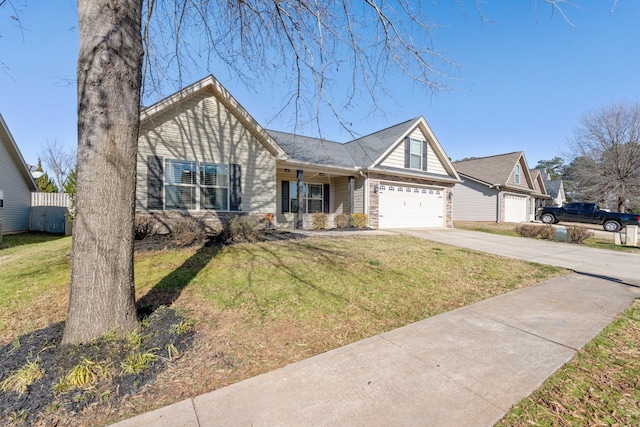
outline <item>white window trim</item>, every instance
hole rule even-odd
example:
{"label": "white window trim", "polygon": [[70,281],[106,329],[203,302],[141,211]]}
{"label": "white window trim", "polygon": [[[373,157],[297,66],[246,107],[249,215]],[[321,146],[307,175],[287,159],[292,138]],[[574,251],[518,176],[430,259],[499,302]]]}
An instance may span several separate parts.
{"label": "white window trim", "polygon": [[[423,152],[422,154],[423,145],[424,141],[420,139],[416,138],[410,137],[409,146],[409,163],[410,169],[422,170],[423,168],[422,162],[423,158]],[[419,143],[419,152],[415,153],[412,149],[413,143],[414,141]],[[413,167],[413,159],[416,155],[419,159],[419,167]]]}
{"label": "white window trim", "polygon": [[[172,186],[190,188],[194,188],[194,209],[186,209],[189,211],[205,211],[226,212],[230,211],[230,195],[231,197],[230,175],[229,177],[231,165],[224,163],[202,162],[195,160],[169,159],[165,159],[164,165],[165,171],[163,175],[163,210],[185,210],[181,208],[167,207],[167,187]],[[168,166],[172,162],[182,162],[195,164],[195,184],[190,184],[176,183],[168,182],[167,178]],[[201,169],[201,165],[223,165],[227,166],[227,186],[218,186],[202,185],[200,175]],[[201,192],[202,188],[226,188],[227,192],[226,209],[219,209],[221,210],[202,208],[201,205]]]}

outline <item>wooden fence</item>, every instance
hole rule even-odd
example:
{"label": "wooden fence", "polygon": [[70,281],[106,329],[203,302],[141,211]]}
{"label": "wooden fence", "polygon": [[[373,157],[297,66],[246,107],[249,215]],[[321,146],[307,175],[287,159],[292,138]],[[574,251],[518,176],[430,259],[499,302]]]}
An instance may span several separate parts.
{"label": "wooden fence", "polygon": [[41,231],[59,234],[71,235],[72,229],[72,223],[69,219],[69,209],[71,206],[70,200],[68,195],[64,193],[55,193],[33,192],[31,194],[30,223],[30,229],[33,231]]}
{"label": "wooden fence", "polygon": [[67,208],[71,207],[70,200],[68,194],[64,193],[55,193],[35,192],[31,192],[31,207],[40,206],[44,206],[67,207]]}

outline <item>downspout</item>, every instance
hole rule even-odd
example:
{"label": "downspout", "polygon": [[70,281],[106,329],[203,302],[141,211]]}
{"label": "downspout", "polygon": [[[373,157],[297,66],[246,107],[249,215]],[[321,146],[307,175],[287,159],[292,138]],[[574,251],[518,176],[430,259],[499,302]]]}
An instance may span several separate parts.
{"label": "downspout", "polygon": [[489,188],[495,188],[497,191],[497,223],[500,223],[502,220],[502,194],[500,190],[500,185],[502,184],[494,184]]}

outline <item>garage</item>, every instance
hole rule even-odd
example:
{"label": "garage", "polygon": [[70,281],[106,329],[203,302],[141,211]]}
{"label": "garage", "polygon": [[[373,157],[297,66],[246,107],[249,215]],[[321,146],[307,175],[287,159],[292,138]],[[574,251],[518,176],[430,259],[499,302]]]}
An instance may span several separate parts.
{"label": "garage", "polygon": [[519,196],[506,194],[504,195],[505,215],[504,222],[527,222],[527,198],[524,196]]}
{"label": "garage", "polygon": [[444,218],[445,206],[443,189],[395,183],[381,183],[379,187],[379,228],[412,228],[441,227],[445,226]]}

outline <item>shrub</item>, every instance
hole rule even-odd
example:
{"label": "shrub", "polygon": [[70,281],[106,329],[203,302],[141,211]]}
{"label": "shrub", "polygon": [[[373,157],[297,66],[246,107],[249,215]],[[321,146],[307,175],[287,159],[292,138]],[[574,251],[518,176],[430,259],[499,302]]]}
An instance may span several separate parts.
{"label": "shrub", "polygon": [[515,228],[515,232],[519,234],[520,236],[530,238],[536,238],[539,234],[538,226],[525,224],[523,225],[519,225]]}
{"label": "shrub", "polygon": [[312,214],[312,225],[314,230],[323,230],[327,228],[328,221],[328,217],[326,214],[319,212]]}
{"label": "shrub", "polygon": [[134,240],[142,240],[149,236],[153,235],[153,231],[154,223],[153,219],[149,217],[140,217],[136,216],[134,222]]}
{"label": "shrub", "polygon": [[588,238],[593,236],[594,234],[593,232],[585,228],[578,226],[573,226],[567,227],[567,230],[569,237],[571,243],[582,243]]}
{"label": "shrub", "polygon": [[354,227],[358,229],[363,229],[367,227],[368,223],[368,218],[367,214],[361,213],[357,213],[359,214],[352,214],[351,217],[352,222]]}
{"label": "shrub", "polygon": [[171,235],[173,241],[181,245],[189,245],[205,239],[207,234],[206,231],[206,227],[202,222],[195,218],[186,216],[181,216],[172,224]]}
{"label": "shrub", "polygon": [[350,226],[351,220],[351,218],[349,214],[343,214],[345,213],[336,215],[334,219],[336,227],[340,229],[344,229]]}
{"label": "shrub", "polygon": [[543,226],[538,226],[539,232],[538,236],[543,239],[548,240],[554,240],[556,235],[556,231],[554,227],[550,225],[545,225]]}
{"label": "shrub", "polygon": [[253,242],[257,241],[260,234],[258,227],[258,221],[254,218],[247,216],[235,216],[228,222],[224,224],[221,236],[225,242],[240,242],[242,241]]}

